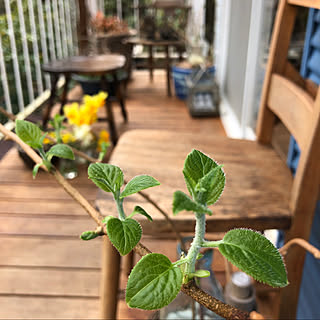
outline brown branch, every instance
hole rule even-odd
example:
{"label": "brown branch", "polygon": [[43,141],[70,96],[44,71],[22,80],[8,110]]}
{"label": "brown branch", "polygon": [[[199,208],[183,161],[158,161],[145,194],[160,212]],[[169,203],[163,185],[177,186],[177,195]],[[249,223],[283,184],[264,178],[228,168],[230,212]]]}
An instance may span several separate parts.
{"label": "brown branch", "polygon": [[16,117],[16,116],[11,113],[7,111],[2,107],[0,105],[0,112],[4,115],[9,119],[13,121],[15,121]]}
{"label": "brown branch", "polygon": [[281,248],[279,250],[282,255],[286,255],[287,254],[289,249],[294,245],[298,245],[305,249],[307,251],[311,253],[316,259],[320,259],[320,250],[319,250],[315,247],[309,243],[305,240],[300,238],[295,238],[289,241]]}
{"label": "brown branch", "polygon": [[[183,285],[181,290],[193,299],[207,308],[227,319],[250,319],[250,315],[247,313],[237,309],[212,297],[197,287],[192,282],[186,285]],[[50,171],[58,182],[71,197],[82,206],[98,225],[105,229],[105,227],[101,220],[103,218],[98,211],[94,209],[91,205],[76,189],[71,186],[57,170]],[[31,147],[26,144],[16,135],[0,124],[0,131],[6,136],[19,144],[32,160],[36,163],[40,163],[43,161],[39,156]],[[141,256],[151,253],[151,251],[140,242],[134,249],[135,252]],[[42,166],[47,171],[48,171],[46,167]]]}

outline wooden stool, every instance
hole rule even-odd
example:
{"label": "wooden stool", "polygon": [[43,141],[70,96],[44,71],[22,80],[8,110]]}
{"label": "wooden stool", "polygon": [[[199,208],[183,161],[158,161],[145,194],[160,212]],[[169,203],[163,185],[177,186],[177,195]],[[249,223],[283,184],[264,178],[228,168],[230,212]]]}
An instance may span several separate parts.
{"label": "wooden stool", "polygon": [[[53,61],[42,66],[42,71],[50,73],[51,85],[51,93],[48,105],[43,116],[43,126],[45,127],[49,119],[50,115],[57,93],[57,83],[60,76],[64,75],[65,79],[65,83],[60,100],[61,100],[60,114],[63,114],[63,107],[67,101],[68,86],[71,78],[71,74],[75,74],[101,77],[101,89],[107,92],[108,85],[106,77],[109,73],[113,78],[113,84],[116,90],[116,98],[120,104],[124,120],[127,121],[127,114],[125,104],[125,99],[124,94],[117,76],[117,72],[123,68],[126,60],[124,56],[117,54],[105,54],[107,55],[87,56],[75,56],[60,60]],[[112,99],[109,95],[106,102],[106,107],[107,121],[109,125],[111,139],[114,145],[117,143],[118,137],[115,124],[112,107]]]}

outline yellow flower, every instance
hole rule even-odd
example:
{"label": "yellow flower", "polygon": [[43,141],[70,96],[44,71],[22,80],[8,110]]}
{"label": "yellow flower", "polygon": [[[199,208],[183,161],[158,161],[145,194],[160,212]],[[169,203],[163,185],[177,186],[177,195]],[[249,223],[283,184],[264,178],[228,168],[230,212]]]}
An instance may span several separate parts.
{"label": "yellow flower", "polygon": [[83,101],[84,103],[88,108],[89,109],[93,111],[91,112],[97,112],[97,111],[100,107],[104,106],[106,98],[108,97],[107,93],[101,91],[96,95],[92,96],[86,95],[83,97]]}
{"label": "yellow flower", "polygon": [[109,133],[105,130],[101,130],[99,134],[98,145],[97,149],[98,149],[99,153],[102,149],[102,143],[104,142],[108,144],[109,144],[110,140],[109,137],[110,137]]}
{"label": "yellow flower", "polygon": [[56,139],[56,135],[54,131],[50,132],[49,132],[46,137],[45,139],[44,137],[43,143],[46,144],[53,144],[53,142],[48,138],[47,137],[47,136],[52,138],[55,139]]}
{"label": "yellow flower", "polygon": [[69,124],[76,125],[80,125],[79,105],[78,103],[77,103],[73,103],[64,106],[64,113],[68,120]]}
{"label": "yellow flower", "polygon": [[76,141],[76,139],[72,133],[68,132],[65,132],[67,133],[63,133],[61,136],[62,140],[62,142],[66,144],[71,143]]}

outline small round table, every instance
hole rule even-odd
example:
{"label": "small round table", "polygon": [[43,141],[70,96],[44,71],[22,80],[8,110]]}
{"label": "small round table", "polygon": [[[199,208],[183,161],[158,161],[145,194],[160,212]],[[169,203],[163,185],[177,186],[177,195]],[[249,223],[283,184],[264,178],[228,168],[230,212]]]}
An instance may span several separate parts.
{"label": "small round table", "polygon": [[[103,54],[105,55],[87,56],[74,56],[64,59],[54,61],[42,65],[42,71],[50,73],[51,87],[51,92],[48,105],[43,117],[43,126],[45,127],[48,121],[52,107],[53,107],[55,98],[57,95],[57,83],[60,76],[64,74],[65,82],[63,92],[60,99],[61,103],[60,114],[63,114],[63,107],[67,101],[67,95],[68,87],[72,74],[95,76],[101,76],[101,89],[107,91],[108,86],[106,78],[107,73],[113,75],[113,82],[116,89],[116,97],[120,104],[123,117],[126,122],[127,120],[127,114],[125,106],[125,100],[122,88],[117,77],[117,71],[124,67],[126,59],[123,55],[115,54]],[[112,108],[111,97],[109,96],[106,102],[106,107],[107,121],[109,125],[111,139],[114,145],[117,143],[118,136],[116,130]]]}

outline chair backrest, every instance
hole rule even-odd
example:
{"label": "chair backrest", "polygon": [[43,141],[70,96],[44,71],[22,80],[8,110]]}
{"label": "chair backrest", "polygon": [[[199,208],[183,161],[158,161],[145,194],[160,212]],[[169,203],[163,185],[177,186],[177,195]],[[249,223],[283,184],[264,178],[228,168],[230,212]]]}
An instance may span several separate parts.
{"label": "chair backrest", "polygon": [[[288,61],[287,56],[298,7],[320,8],[320,0],[280,0],[277,12],[270,48],[269,57],[262,94],[257,129],[257,138],[260,143],[271,143],[273,125],[277,116],[296,139],[301,151],[300,158],[293,184],[290,202],[290,206],[293,216],[292,226],[286,236],[286,240],[298,237],[308,240],[316,205],[319,195],[320,173],[320,88],[308,80],[303,79],[300,75]],[[295,251],[295,256],[287,257],[288,274],[292,281],[290,288],[283,290],[282,301],[290,301],[291,311],[285,303],[280,312],[280,317],[290,318],[295,316],[295,305],[297,304],[299,288],[303,265],[304,253],[300,252],[298,257]]]}

